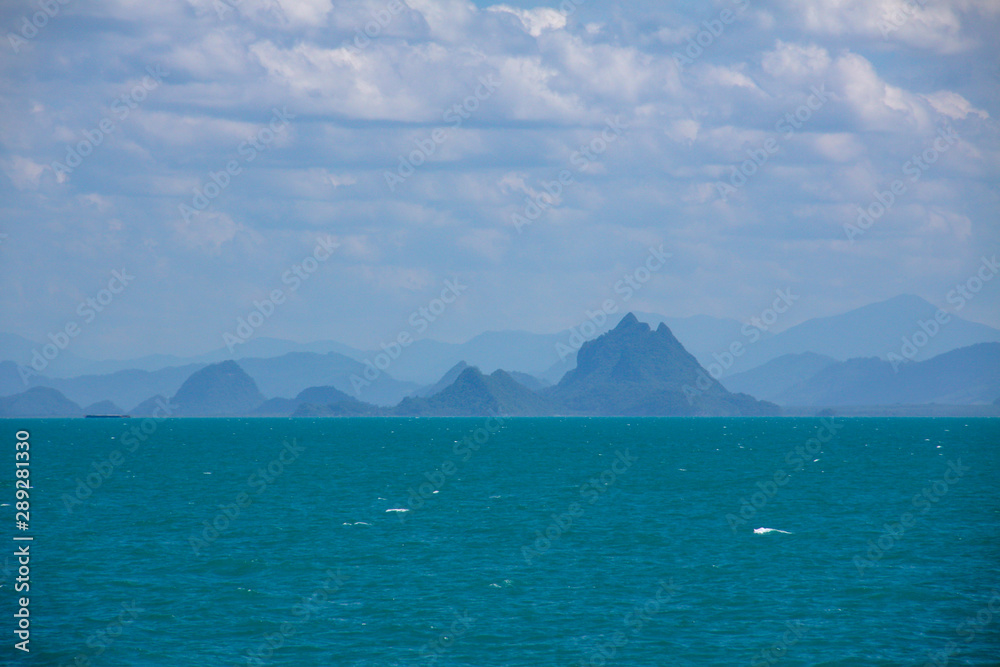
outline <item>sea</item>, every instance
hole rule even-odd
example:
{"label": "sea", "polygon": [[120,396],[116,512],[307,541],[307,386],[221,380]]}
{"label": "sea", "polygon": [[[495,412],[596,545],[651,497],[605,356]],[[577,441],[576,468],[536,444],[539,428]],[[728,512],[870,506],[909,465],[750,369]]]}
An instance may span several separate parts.
{"label": "sea", "polygon": [[[3,420],[3,574],[0,580],[0,664],[60,666],[330,665],[358,667],[413,666],[887,666],[1000,665],[1000,420],[954,418],[516,418],[496,416],[472,419],[105,419]],[[18,440],[28,443],[27,475],[15,471]],[[17,474],[31,483],[27,500],[15,499]],[[15,502],[27,502],[28,520],[18,527]]]}

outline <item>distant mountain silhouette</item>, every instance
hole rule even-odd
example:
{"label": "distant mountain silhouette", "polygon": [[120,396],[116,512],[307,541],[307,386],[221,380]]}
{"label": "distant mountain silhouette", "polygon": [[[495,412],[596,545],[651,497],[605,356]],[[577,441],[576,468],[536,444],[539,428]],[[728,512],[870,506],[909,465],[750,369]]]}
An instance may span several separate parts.
{"label": "distant mountain silhouette", "polygon": [[[397,381],[388,371],[380,371],[374,380],[369,380],[365,364],[335,352],[320,354],[309,352],[294,352],[271,358],[244,358],[239,361],[240,366],[256,381],[262,393],[269,397],[293,396],[310,387],[323,386],[332,386],[359,400],[386,406],[393,406],[419,386],[414,383]],[[389,370],[395,371],[395,363]],[[357,385],[359,393],[354,393]]]}
{"label": "distant mountain silhouette", "polygon": [[858,358],[830,365],[810,378],[795,385],[778,395],[774,400],[784,405],[811,406],[848,406],[935,403],[957,405],[990,404],[1000,392],[1000,343],[982,343],[941,354],[927,361],[902,364],[895,370],[892,363],[876,358]]}
{"label": "distant mountain silhouette", "polygon": [[173,395],[191,374],[205,366],[195,364],[166,368],[153,372],[133,369],[119,371],[105,375],[85,375],[69,378],[56,378],[44,376],[32,376],[28,379],[32,386],[47,386],[55,388],[77,403],[85,405],[108,399],[118,405],[134,405],[145,397],[158,394]]}
{"label": "distant mountain silhouette", "polygon": [[32,387],[24,392],[0,398],[0,417],[44,418],[51,417],[76,417],[83,416],[83,409],[77,404],[69,400],[60,391],[47,387]]}
{"label": "distant mountain silhouette", "polygon": [[809,352],[784,355],[771,360],[756,368],[721,379],[722,384],[731,391],[748,394],[763,400],[773,401],[793,386],[812,377],[822,370],[837,363],[837,360],[827,356]]}
{"label": "distant mountain silhouette", "polygon": [[79,358],[68,349],[60,350],[54,358],[50,359],[41,354],[46,345],[52,346],[49,340],[45,340],[41,343],[29,340],[16,334],[4,333],[0,332],[0,360],[11,361],[18,365],[29,367],[34,361],[47,375],[61,377],[77,375],[87,372],[88,368],[94,362]]}
{"label": "distant mountain silhouette", "polygon": [[168,398],[162,395],[155,395],[145,400],[128,411],[128,414],[133,417],[162,417],[175,416],[176,410],[176,406],[172,404]]}
{"label": "distant mountain silhouette", "polygon": [[[366,360],[372,360],[381,350],[361,350],[333,341],[301,343],[258,336],[237,347],[234,353],[223,347],[201,355],[186,358],[161,354],[123,360],[94,361],[75,357],[64,349],[28,386],[15,374],[18,364],[27,365],[44,344],[0,331],[0,362],[8,360],[17,364],[0,369],[0,395],[19,393],[29,386],[52,386],[80,405],[107,399],[125,407],[153,394],[172,395],[186,376],[205,365],[236,357],[266,397],[291,396],[310,386],[331,385],[363,401],[390,407],[422,385],[432,384],[462,360],[488,373],[498,369],[526,373],[556,384],[576,363],[576,352],[583,340],[579,331],[586,330],[591,339],[611,329],[611,320],[602,323],[582,322],[567,330],[546,335],[519,331],[489,331],[460,344],[423,339],[415,341],[373,382],[355,395],[350,376],[363,376]],[[798,317],[795,304],[766,331],[738,320],[705,316],[675,317],[636,312],[637,319],[656,328],[662,322],[698,361],[707,368],[734,343],[742,343],[745,349],[722,374],[723,379],[751,369],[786,354],[815,353],[841,361],[861,357],[881,357],[899,350],[903,340],[921,331],[919,323],[931,321],[939,308],[917,296],[902,295],[836,315],[808,320],[774,334]],[[948,314],[949,321],[917,353],[916,360],[925,360],[942,353],[981,342],[1000,342],[1000,330]],[[74,382],[59,382],[70,377]]]}
{"label": "distant mountain silhouette", "polygon": [[461,373],[470,367],[464,360],[459,362],[449,370],[435,383],[419,389],[413,393],[413,397],[424,398],[432,396],[440,392],[455,382]]}
{"label": "distant mountain silhouette", "polygon": [[[153,371],[130,369],[99,375],[85,375],[69,378],[30,375],[26,386],[14,362],[0,362],[0,395],[18,393],[30,386],[49,386],[57,389],[73,401],[83,405],[109,399],[119,405],[134,405],[150,395],[172,396],[192,373],[207,366],[199,363],[162,368]],[[311,386],[330,385],[347,392],[352,392],[352,375],[364,378],[365,364],[337,353],[292,352],[278,357],[240,359],[239,364],[256,383],[264,396],[291,396]],[[373,382],[361,388],[360,398],[382,405],[394,405],[415,388],[415,384],[396,381],[389,373],[381,372]]]}
{"label": "distant mountain silhouette", "polygon": [[[765,332],[754,342],[745,333],[759,330],[732,320],[704,317],[668,318],[648,313],[628,314],[611,329],[608,321],[588,328],[589,342],[580,335],[582,328],[546,335],[515,331],[487,332],[461,345],[417,340],[384,371],[366,362],[373,354],[328,341],[304,345],[276,339],[257,338],[238,350],[263,355],[205,366],[203,361],[150,370],[120,369],[112,373],[58,377],[68,367],[113,368],[128,361],[96,362],[66,356],[69,364],[23,378],[16,361],[40,345],[14,334],[0,334],[0,396],[18,397],[10,406],[37,403],[35,411],[66,409],[65,416],[76,415],[80,405],[102,404],[101,411],[132,405],[132,416],[164,416],[165,395],[185,400],[171,415],[470,414],[484,406],[505,405],[511,414],[649,415],[705,415],[774,414],[776,407],[750,397],[803,408],[938,403],[932,414],[946,413],[942,405],[990,405],[1000,396],[990,372],[996,365],[990,344],[1000,344],[1000,330],[947,314],[948,322],[933,327],[937,307],[915,296],[904,295],[834,316],[806,321],[777,334]],[[918,333],[924,336],[913,362],[901,365],[898,373],[882,358],[903,353],[905,343]],[[423,378],[437,368],[425,387],[399,380],[388,372]],[[167,354],[142,358],[151,366],[186,361]],[[303,392],[316,387],[341,392],[303,399]],[[726,352],[739,341],[744,353],[727,361]],[[57,391],[27,394],[26,390],[43,386]],[[718,375],[719,365],[726,366],[718,383],[705,369]],[[191,359],[219,358],[222,350]],[[479,373],[464,376],[471,362]],[[496,364],[512,364],[498,374]],[[561,360],[559,351],[574,350]]]}
{"label": "distant mountain silhouette", "polygon": [[22,392],[30,385],[26,385],[19,372],[17,364],[12,361],[0,361],[0,396],[6,396]]}
{"label": "distant mountain silhouette", "polygon": [[[770,338],[748,346],[746,354],[739,358],[729,374],[752,368],[784,354],[811,352],[831,357],[841,361],[854,358],[871,357],[885,358],[890,353],[899,354],[904,338],[910,339],[921,330],[920,323],[934,320],[938,307],[917,296],[903,295],[871,304],[835,316],[811,319],[790,328]],[[918,349],[915,359],[921,361],[955,349],[983,342],[1000,342],[1000,330],[981,324],[964,320],[953,314],[948,314],[948,320],[926,344]]]}
{"label": "distant mountain silhouette", "polygon": [[426,398],[406,398],[393,410],[394,414],[402,416],[486,416],[490,414],[500,414],[514,416],[541,416],[559,414],[560,408],[551,401],[535,393],[515,380],[507,373],[501,370],[494,371],[491,375],[484,375],[477,367],[470,367],[463,370],[452,384],[433,396]]}
{"label": "distant mountain silhouette", "polygon": [[641,416],[648,415],[770,415],[779,413],[777,406],[759,401],[747,395],[732,394],[710,376],[662,323],[655,331],[630,313],[610,332],[583,344],[577,355],[577,368],[567,373],[557,385],[542,393],[579,414]]}
{"label": "distant mountain silhouette", "polygon": [[554,384],[546,380],[530,374],[517,371],[508,371],[510,377],[527,388],[535,392],[538,392],[553,385]]}
{"label": "distant mountain silhouette", "polygon": [[307,388],[298,394],[294,399],[276,398],[268,400],[253,411],[253,416],[323,416],[372,415],[380,411],[377,406],[359,401],[334,387],[324,386]]}
{"label": "distant mountain silhouette", "polygon": [[171,401],[177,408],[176,416],[240,416],[249,414],[266,400],[253,381],[235,361],[227,361],[217,364],[213,364],[195,372],[184,382]]}

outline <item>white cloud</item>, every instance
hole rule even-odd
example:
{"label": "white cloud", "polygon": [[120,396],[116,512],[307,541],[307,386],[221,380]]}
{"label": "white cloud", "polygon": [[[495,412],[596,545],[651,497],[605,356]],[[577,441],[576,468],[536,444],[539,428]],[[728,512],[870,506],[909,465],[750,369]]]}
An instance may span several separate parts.
{"label": "white cloud", "polygon": [[433,37],[447,42],[454,41],[464,41],[468,39],[469,35],[468,29],[474,20],[477,10],[474,4],[465,0],[407,0],[406,4],[420,13],[429,27]]}
{"label": "white cloud", "polygon": [[502,4],[488,7],[486,11],[510,13],[519,19],[526,32],[534,37],[539,37],[543,32],[561,29],[566,26],[567,20],[564,14],[554,9],[545,7],[526,10]]}
{"label": "white cloud", "polygon": [[[708,17],[703,6],[647,2],[585,3],[570,21],[553,8],[498,6],[482,9],[465,0],[412,0],[361,49],[351,46],[356,35],[390,4],[387,0],[245,0],[220,19],[209,0],[175,3],[99,0],[71,7],[82,19],[32,45],[32,55],[0,73],[7,95],[0,97],[0,191],[4,217],[36,234],[40,247],[55,230],[86,229],[72,244],[79,256],[109,259],[90,237],[112,231],[123,249],[146,250],[175,271],[217,280],[220,294],[254,294],[256,275],[228,275],[205,261],[205,253],[228,261],[300,252],[295,240],[323,229],[345,240],[340,257],[353,268],[350,299],[387,322],[410,306],[387,296],[439,284],[444,268],[463,267],[510,292],[545,280],[547,303],[586,303],[591,296],[583,287],[607,283],[595,273],[621,263],[635,241],[653,235],[678,242],[677,261],[700,264],[679,278],[676,293],[659,293],[664,311],[712,303],[719,315],[740,310],[731,282],[739,278],[741,298],[774,291],[768,276],[813,276],[855,291],[869,289],[879,272],[916,281],[927,277],[910,269],[942,253],[996,246],[994,189],[1000,163],[992,87],[982,64],[998,62],[996,0],[932,1],[884,39],[877,21],[897,0],[778,0],[767,13],[754,5],[679,76],[671,55]],[[963,137],[884,220],[902,257],[888,256],[862,283],[833,258],[842,243],[842,221],[900,174],[901,163],[925,147],[945,121]],[[157,62],[172,73],[59,188],[44,169],[108,114],[108,103]],[[191,224],[180,222],[177,208],[208,175],[223,168],[239,143],[285,105],[298,118]],[[813,86],[824,86],[830,97],[728,203],[720,204],[714,184],[777,133],[775,122],[805,103]],[[576,181],[531,229],[531,244],[511,232],[509,214],[566,168]],[[386,188],[384,173],[439,127],[449,136],[396,192]],[[581,171],[569,158],[617,114],[629,124],[627,135]],[[442,115],[470,95],[488,74],[502,84],[456,129]],[[510,324],[544,331],[567,312],[559,306],[530,307],[539,319]],[[73,284],[77,264],[54,257],[43,269],[54,284]],[[472,334],[495,325],[495,312],[518,312],[518,307],[482,305]],[[768,268],[758,276],[717,269],[721,261]],[[0,307],[17,319],[31,310],[0,294]],[[170,279],[151,287],[151,297],[172,300]],[[364,338],[363,323],[323,323],[355,335]],[[30,275],[36,268],[13,257],[7,270]],[[568,245],[588,257],[586,269],[565,249]],[[941,253],[918,235],[933,235]],[[880,242],[877,228],[864,241]]]}
{"label": "white cloud", "polygon": [[964,3],[965,7],[954,4],[933,1],[924,3],[907,0],[778,0],[783,11],[799,26],[811,34],[837,36],[856,35],[888,44],[898,41],[912,48],[948,53],[967,51],[975,42],[966,36],[963,23],[975,19],[970,14],[980,12],[991,0],[976,0]]}
{"label": "white cloud", "polygon": [[858,137],[850,133],[828,133],[815,135],[812,139],[814,147],[818,154],[831,161],[843,163],[852,162],[862,157],[866,151],[866,146]]}
{"label": "white cloud", "polygon": [[778,40],[774,49],[765,53],[762,59],[762,67],[765,72],[776,79],[801,84],[815,81],[816,77],[826,72],[830,65],[831,59],[827,50],[814,44],[804,45],[793,43],[789,43]]}
{"label": "white cloud", "polygon": [[281,10],[283,15],[291,26],[297,27],[301,26],[320,27],[325,24],[327,15],[333,10],[332,0],[274,0]]}
{"label": "white cloud", "polygon": [[963,120],[971,114],[974,114],[985,120],[990,116],[985,110],[973,107],[971,103],[961,95],[951,91],[943,90],[932,94],[923,96],[936,111],[955,120]]}
{"label": "white cloud", "polygon": [[336,174],[326,174],[327,179],[332,186],[336,188],[355,185],[358,183],[357,178],[349,174],[340,175]]}
{"label": "white cloud", "polygon": [[262,238],[259,234],[248,229],[242,224],[237,222],[226,213],[208,210],[194,215],[188,220],[177,220],[174,224],[174,228],[183,244],[190,248],[212,255],[219,255],[227,244],[232,243],[242,237],[244,241],[258,244],[262,242]]}
{"label": "white cloud", "polygon": [[48,167],[21,156],[15,155],[7,158],[0,159],[0,168],[18,190],[36,189],[39,185],[42,174]]}

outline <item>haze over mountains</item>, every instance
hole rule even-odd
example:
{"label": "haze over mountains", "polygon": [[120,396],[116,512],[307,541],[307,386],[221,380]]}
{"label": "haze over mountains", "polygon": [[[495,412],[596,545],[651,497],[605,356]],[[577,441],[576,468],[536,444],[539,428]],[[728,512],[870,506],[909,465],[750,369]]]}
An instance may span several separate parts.
{"label": "haze over mountains", "polygon": [[[260,336],[236,348],[233,356],[224,348],[187,360],[162,354],[129,361],[87,362],[64,349],[38,373],[25,366],[43,346],[11,334],[0,334],[0,396],[11,396],[37,386],[57,389],[67,400],[92,412],[111,411],[105,401],[130,411],[154,396],[173,397],[195,372],[234,356],[262,398],[289,401],[311,387],[328,387],[357,402],[381,408],[395,407],[405,398],[430,399],[454,384],[472,366],[483,377],[480,384],[499,394],[511,383],[547,400],[559,394],[558,406],[599,415],[605,407],[584,401],[593,388],[580,389],[582,403],[572,396],[571,386],[590,387],[584,378],[593,358],[578,367],[577,348],[593,350],[596,336],[622,324],[651,323],[650,334],[665,330],[672,341],[659,341],[668,347],[676,344],[674,360],[686,357],[706,370],[712,384],[701,392],[703,415],[713,412],[707,406],[718,387],[787,406],[887,405],[905,403],[990,404],[1000,396],[994,380],[999,369],[994,348],[1000,341],[1000,330],[944,313],[919,297],[901,296],[835,316],[806,321],[779,333],[768,332],[767,317],[746,323],[703,316],[672,318],[646,313],[587,323],[562,333],[486,332],[460,345],[421,339],[403,350],[379,349],[367,352],[326,340],[304,345]],[[650,348],[634,358],[636,382],[659,398],[658,414],[668,414],[666,394],[674,389],[647,375],[660,362]],[[73,368],[107,372],[72,375]],[[644,414],[637,403],[631,403],[631,414]],[[314,402],[299,400],[293,410]],[[462,381],[479,381],[472,374]]]}
{"label": "haze over mountains", "polygon": [[[437,386],[404,399],[391,408],[361,402],[330,386],[313,387],[299,393],[295,399],[265,397],[239,363],[231,360],[205,366],[192,373],[168,401],[159,396],[145,400],[135,412],[155,414],[155,406],[168,406],[172,417],[268,416],[475,416],[500,414],[514,416],[587,415],[679,416],[683,415],[750,416],[779,414],[777,406],[745,395],[733,395],[709,376],[662,323],[655,332],[630,313],[611,331],[581,345],[579,366],[556,385],[535,391],[500,369],[486,376],[476,367],[458,365],[449,371]],[[81,409],[52,388],[34,387],[26,392],[1,400],[0,416],[50,416],[61,408],[70,416],[79,416]]]}
{"label": "haze over mountains", "polygon": [[896,364],[872,357],[851,359],[841,362],[809,353],[783,356],[755,369],[726,379],[725,383],[731,390],[748,392],[781,405],[812,406],[866,406],[904,404],[930,404],[963,405],[988,404],[1000,397],[1000,343],[982,343],[944,353],[927,361]]}

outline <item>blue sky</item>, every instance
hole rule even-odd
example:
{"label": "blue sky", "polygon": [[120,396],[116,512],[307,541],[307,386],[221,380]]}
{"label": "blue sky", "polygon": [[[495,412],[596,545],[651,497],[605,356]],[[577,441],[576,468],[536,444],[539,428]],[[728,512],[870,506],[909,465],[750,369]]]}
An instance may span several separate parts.
{"label": "blue sky", "polygon": [[[704,314],[748,320],[772,304],[776,290],[791,288],[801,297],[778,328],[910,292],[947,308],[946,294],[998,252],[1000,68],[1000,5],[991,0],[909,3],[896,0],[776,0],[772,2],[584,2],[576,9],[532,2],[263,0],[52,1],[44,17],[37,2],[6,2],[0,13],[0,106],[0,329],[41,341],[73,320],[82,326],[73,352],[96,359],[164,352],[188,355],[223,346],[223,336],[279,289],[282,297],[257,333],[302,341],[332,339],[368,348],[410,329],[410,314],[435,302],[451,278],[467,286],[420,335],[457,342],[487,330],[557,331],[578,323],[609,298],[623,308],[677,316]],[[1000,327],[999,281],[986,284],[960,315]],[[614,287],[661,246],[671,255],[627,300]],[[135,276],[119,292],[101,293],[121,270]],[[102,297],[108,302],[87,322],[79,304]],[[336,248],[322,261],[310,260],[320,239]],[[859,206],[876,213],[866,230],[856,226]]]}

